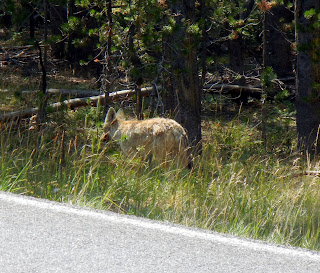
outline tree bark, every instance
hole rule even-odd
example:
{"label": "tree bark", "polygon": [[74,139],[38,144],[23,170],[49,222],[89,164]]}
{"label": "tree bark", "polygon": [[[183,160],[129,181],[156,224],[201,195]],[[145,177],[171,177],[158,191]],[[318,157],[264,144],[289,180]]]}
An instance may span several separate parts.
{"label": "tree bark", "polygon": [[[170,1],[169,6],[171,10],[172,17],[175,21],[176,26],[167,40],[168,45],[166,48],[166,56],[170,56],[169,62],[168,64],[170,68],[170,89],[166,92],[170,92],[174,99],[169,102],[164,100],[164,103],[171,103],[170,107],[175,109],[175,119],[186,129],[191,145],[198,148],[194,152],[196,153],[201,150],[200,139],[201,141],[201,94],[199,86],[199,80],[197,60],[197,46],[194,34],[188,31],[196,21],[195,17],[196,13],[195,4],[195,0],[179,0],[175,1]],[[173,103],[177,104],[172,107]]]}
{"label": "tree bark", "polygon": [[283,77],[287,75],[292,75],[293,71],[292,61],[293,57],[291,51],[291,46],[288,35],[285,32],[283,26],[286,22],[288,24],[292,22],[293,16],[291,12],[287,9],[285,5],[288,1],[285,1],[285,4],[281,5],[277,5],[269,11],[265,12],[264,25],[264,54],[264,68],[269,66],[273,68],[273,70],[279,77]]}
{"label": "tree bark", "polygon": [[233,39],[229,41],[229,58],[230,68],[235,72],[240,74],[240,75],[244,73],[244,46],[242,36],[240,33],[239,36],[237,39]]}
{"label": "tree bark", "polygon": [[320,46],[317,42],[319,38],[319,29],[313,26],[313,22],[317,18],[311,18],[307,19],[305,16],[305,12],[311,9],[319,10],[320,6],[319,0],[295,0],[296,32],[297,56],[296,104],[297,118],[297,127],[299,144],[299,148],[303,151],[312,155],[319,154],[320,150],[319,132],[320,126],[320,66],[319,62]]}
{"label": "tree bark", "polygon": [[39,124],[44,123],[46,118],[47,112],[47,103],[48,99],[47,90],[47,79],[46,68],[44,60],[46,57],[44,54],[44,58],[43,60],[42,52],[41,48],[38,42],[36,40],[36,45],[39,51],[39,61],[42,72],[41,80],[40,85],[40,102],[39,107],[38,122]]}
{"label": "tree bark", "polygon": [[[231,39],[229,42],[229,58],[230,68],[237,73],[242,74],[244,73],[245,68],[244,64],[245,56],[245,50],[244,41],[242,37],[242,33],[238,33],[238,37],[235,39]],[[242,19],[240,20],[246,21],[248,18],[253,8],[255,0],[246,0],[243,4],[242,9],[237,19]]]}
{"label": "tree bark", "polygon": [[107,44],[105,53],[105,57],[106,63],[103,68],[104,72],[104,77],[99,76],[103,82],[101,87],[104,89],[105,99],[103,114],[104,118],[105,117],[109,108],[109,97],[110,89],[112,89],[114,84],[115,79],[112,79],[113,73],[113,68],[111,56],[112,41],[113,31],[112,9],[112,1],[110,0],[106,0],[106,10],[108,22],[108,31]]}

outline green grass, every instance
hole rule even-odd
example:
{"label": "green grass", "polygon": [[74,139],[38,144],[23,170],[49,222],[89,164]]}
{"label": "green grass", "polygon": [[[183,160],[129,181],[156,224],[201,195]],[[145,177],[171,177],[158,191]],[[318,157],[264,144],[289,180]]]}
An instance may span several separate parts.
{"label": "green grass", "polygon": [[101,129],[98,110],[83,109],[73,112],[57,113],[59,122],[51,123],[41,132],[28,130],[22,125],[2,125],[0,137],[1,144],[0,159],[0,190],[9,191],[64,202],[167,221],[246,237],[255,238],[277,243],[320,250],[319,234],[320,230],[320,181],[318,177],[300,175],[305,168],[320,169],[316,162],[305,162],[295,150],[294,120],[286,113],[286,107],[271,105],[269,113],[273,111],[266,122],[267,134],[267,143],[262,142],[259,109],[237,112],[232,118],[226,119],[224,113],[205,118],[203,122],[203,151],[201,156],[195,158],[193,171],[177,169],[173,165],[168,168],[159,167],[151,168],[139,159],[127,159],[119,150],[116,143],[101,144],[99,140]]}

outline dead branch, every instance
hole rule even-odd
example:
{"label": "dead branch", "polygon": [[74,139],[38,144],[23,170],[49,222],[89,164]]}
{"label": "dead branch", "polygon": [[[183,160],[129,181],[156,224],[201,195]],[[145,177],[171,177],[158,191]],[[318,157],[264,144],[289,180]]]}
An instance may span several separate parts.
{"label": "dead branch", "polygon": [[228,93],[236,95],[245,94],[243,95],[251,96],[255,98],[260,98],[263,92],[261,88],[252,87],[246,86],[235,85],[227,84],[208,84],[203,87],[208,91]]}
{"label": "dead branch", "polygon": [[[60,96],[75,97],[79,98],[88,97],[97,96],[101,94],[99,91],[95,90],[86,90],[60,89],[49,89],[48,88],[47,93],[54,95]],[[36,92],[37,91],[24,90],[26,91],[22,91],[22,94],[27,94]]]}
{"label": "dead branch", "polygon": [[[79,107],[90,106],[97,106],[99,102],[99,104],[104,106],[104,94],[102,95],[94,96],[82,98],[69,99],[61,102],[54,103],[48,106],[48,111],[52,112],[58,111],[65,108],[69,108],[74,109]],[[29,108],[31,109],[26,109],[18,111],[2,114],[0,116],[0,122],[5,122],[16,119],[29,117],[38,113],[38,108]],[[113,92],[109,94],[110,99],[114,101],[118,101],[135,95],[134,89],[127,89],[129,90],[124,90]],[[151,91],[154,87],[147,87],[145,88],[141,88],[141,96],[148,96]],[[162,87],[158,86],[157,88],[159,89]]]}
{"label": "dead branch", "polygon": [[1,114],[0,117],[0,122],[6,122],[12,120],[14,120],[20,118],[29,117],[38,113],[38,108],[28,108],[30,109],[19,110],[21,111],[10,112],[5,114]]}

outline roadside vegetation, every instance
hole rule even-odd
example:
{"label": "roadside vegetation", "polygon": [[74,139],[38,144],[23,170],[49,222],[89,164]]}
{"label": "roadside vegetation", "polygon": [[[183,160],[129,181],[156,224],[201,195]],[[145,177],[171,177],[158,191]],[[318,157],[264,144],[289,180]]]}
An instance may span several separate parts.
{"label": "roadside vegetation", "polygon": [[[44,198],[52,200],[166,221],[283,244],[320,250],[319,236],[320,228],[319,214],[320,206],[320,181],[318,177],[304,175],[309,170],[317,170],[319,166],[304,159],[296,151],[296,137],[293,107],[290,103],[276,102],[263,105],[268,114],[263,126],[261,122],[261,106],[259,101],[252,102],[252,105],[242,107],[218,96],[208,94],[203,101],[203,148],[202,155],[195,158],[193,170],[176,169],[174,163],[168,168],[161,166],[149,167],[147,163],[137,159],[128,159],[120,152],[117,143],[102,144],[99,140],[102,130],[102,107],[79,109],[75,111],[66,110],[49,115],[48,123],[40,130],[31,130],[28,122],[2,124],[0,135],[1,146],[0,157],[0,190]],[[266,128],[267,138],[263,137],[262,128]]]}
{"label": "roadside vegetation", "polygon": [[[317,6],[316,1],[269,1],[265,0],[213,1],[126,1],[70,1],[18,1],[4,0],[0,5],[0,190],[78,205],[133,215],[288,245],[320,250],[320,219],[319,112],[320,102],[317,98],[320,93],[319,73],[319,12],[310,6]],[[123,156],[117,142],[100,143],[106,106],[79,108],[72,104],[56,112],[51,103],[81,96],[71,95],[70,90],[92,91],[97,89],[109,105],[117,109],[121,107],[133,118],[147,118],[154,113],[174,117],[186,130],[191,141],[203,149],[194,156],[192,170],[177,169],[175,162],[150,166],[139,158],[131,159]],[[124,89],[135,89],[135,96],[115,102],[109,92]],[[154,86],[149,98],[142,98],[140,87]],[[48,92],[53,88],[70,92]],[[25,109],[32,110],[28,115],[20,112]],[[312,160],[298,151],[312,155]],[[84,95],[88,105],[90,95]],[[30,117],[38,111],[38,118]]]}

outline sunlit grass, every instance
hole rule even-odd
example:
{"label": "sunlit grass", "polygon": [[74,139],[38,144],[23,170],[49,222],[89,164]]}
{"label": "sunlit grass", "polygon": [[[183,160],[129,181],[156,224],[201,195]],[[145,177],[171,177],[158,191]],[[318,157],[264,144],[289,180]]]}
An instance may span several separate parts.
{"label": "sunlit grass", "polygon": [[320,214],[320,179],[315,176],[303,176],[303,170],[307,168],[319,169],[317,163],[305,162],[295,150],[295,134],[287,119],[268,120],[268,143],[262,142],[259,120],[254,113],[239,113],[232,119],[208,118],[203,121],[203,154],[195,159],[193,170],[176,169],[174,163],[167,168],[163,166],[150,166],[139,159],[128,159],[119,150],[116,143],[100,144],[99,139],[102,126],[97,123],[98,115],[90,110],[80,110],[79,113],[69,113],[62,124],[54,123],[48,126],[42,131],[30,131],[21,126],[8,126],[1,129],[0,190],[9,191],[64,202],[167,221],[253,238],[261,239],[282,244],[304,247],[319,250]]}

